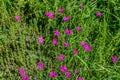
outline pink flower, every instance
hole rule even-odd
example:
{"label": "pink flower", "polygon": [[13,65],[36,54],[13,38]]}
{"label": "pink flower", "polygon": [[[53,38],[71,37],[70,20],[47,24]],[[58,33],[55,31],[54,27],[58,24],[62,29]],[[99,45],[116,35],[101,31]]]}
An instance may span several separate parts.
{"label": "pink flower", "polygon": [[60,65],[60,70],[61,72],[65,72],[67,70],[67,66],[65,65]]}
{"label": "pink flower", "polygon": [[87,50],[85,51],[89,51],[93,48],[92,47],[91,45],[86,45],[83,47]]}
{"label": "pink flower", "polygon": [[67,42],[63,42],[64,47],[65,46],[69,46],[69,43]]}
{"label": "pink flower", "polygon": [[52,42],[52,44],[56,45],[57,43],[58,45],[58,39],[54,38]]}
{"label": "pink flower", "polygon": [[68,35],[72,33],[72,30],[70,30],[67,28],[66,27],[65,32],[67,35]]}
{"label": "pink flower", "polygon": [[88,44],[84,41],[83,40],[80,44],[83,46],[87,45]]}
{"label": "pink flower", "polygon": [[116,62],[118,58],[117,57],[115,54],[113,57],[112,55],[112,61],[115,62]]}
{"label": "pink flower", "polygon": [[64,60],[64,56],[65,55],[62,54],[58,55],[58,60]]}
{"label": "pink flower", "polygon": [[84,4],[80,3],[80,7],[83,7],[83,5]]}
{"label": "pink flower", "polygon": [[73,52],[74,54],[78,53],[78,49],[74,49]]}
{"label": "pink flower", "polygon": [[76,28],[78,31],[82,29],[81,26],[77,26]]}
{"label": "pink flower", "polygon": [[54,34],[55,36],[59,36],[60,34],[61,33],[57,30],[54,30]]}
{"label": "pink flower", "polygon": [[43,37],[39,37],[38,40],[39,43],[43,43],[44,41]]}
{"label": "pink flower", "polygon": [[23,68],[19,68],[19,74],[24,74],[25,73],[25,69]]}
{"label": "pink flower", "polygon": [[17,14],[14,18],[17,20],[20,20],[20,16],[18,15]]}
{"label": "pink flower", "polygon": [[21,78],[23,79],[21,80],[28,80],[28,74],[27,74],[25,76],[24,74]]}
{"label": "pink flower", "polygon": [[83,78],[78,76],[77,79],[78,80],[85,80]]}
{"label": "pink flower", "polygon": [[65,21],[69,20],[71,18],[67,16],[64,16],[63,19]]}
{"label": "pink flower", "polygon": [[78,69],[75,69],[75,74],[78,74]]}
{"label": "pink flower", "polygon": [[98,11],[96,12],[96,16],[101,17],[102,15],[102,13]]}
{"label": "pink flower", "polygon": [[69,72],[65,72],[65,74],[66,78],[70,78],[72,73],[68,71]]}
{"label": "pink flower", "polygon": [[45,14],[46,16],[50,18],[54,18],[55,16],[53,12],[46,11]]}
{"label": "pink flower", "polygon": [[42,69],[44,66],[43,62],[39,61],[41,62],[38,62],[38,68]]}
{"label": "pink flower", "polygon": [[56,71],[52,71],[49,73],[50,77],[56,77],[57,75]]}
{"label": "pink flower", "polygon": [[64,12],[64,8],[60,8],[59,7],[58,12]]}

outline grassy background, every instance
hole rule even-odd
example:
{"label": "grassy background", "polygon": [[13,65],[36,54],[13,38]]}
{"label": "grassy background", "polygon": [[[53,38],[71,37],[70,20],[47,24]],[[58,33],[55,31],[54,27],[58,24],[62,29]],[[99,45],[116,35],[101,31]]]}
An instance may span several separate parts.
{"label": "grassy background", "polygon": [[[52,79],[59,80],[66,80],[64,75],[59,70],[59,64],[66,64],[71,72],[74,73],[75,68],[79,69],[79,75],[83,77],[86,80],[120,80],[120,62],[119,58],[120,54],[120,6],[120,0],[79,0],[81,1],[75,0],[47,0],[0,0],[0,80],[19,80],[21,76],[18,72],[18,68],[23,67],[26,69],[30,80],[52,80],[49,76],[49,71],[54,70],[59,74],[56,78]],[[79,44],[83,39],[93,46],[92,51],[86,52]],[[62,34],[58,37],[59,41],[59,44],[54,46],[52,43],[52,39],[54,38],[53,30],[58,29]],[[51,11],[55,12],[55,19],[50,19],[45,16],[45,11]],[[65,54],[65,60],[60,62],[56,58],[59,53]],[[67,27],[73,30],[73,34],[68,36],[65,35],[64,31]],[[45,65],[44,69],[41,70],[37,68],[37,62],[43,61]],[[46,41],[42,44],[38,43],[37,40],[39,36],[43,36]],[[114,63],[111,60],[111,56],[115,54],[118,56],[118,61]],[[71,20],[67,21],[63,21],[62,18],[64,15],[72,16]],[[68,48],[63,47],[62,42],[67,40],[70,44]],[[79,48],[79,53],[75,55],[71,52],[75,47]],[[57,10],[59,7],[63,7],[66,11],[63,13],[58,13]],[[101,17],[96,17],[96,11],[101,11],[104,15]],[[21,15],[21,20],[17,22],[14,18],[15,15]],[[82,25],[82,30],[78,32],[74,28],[79,25]],[[77,75],[73,74],[69,80],[76,80]],[[84,3],[84,7],[80,8],[79,3]]]}

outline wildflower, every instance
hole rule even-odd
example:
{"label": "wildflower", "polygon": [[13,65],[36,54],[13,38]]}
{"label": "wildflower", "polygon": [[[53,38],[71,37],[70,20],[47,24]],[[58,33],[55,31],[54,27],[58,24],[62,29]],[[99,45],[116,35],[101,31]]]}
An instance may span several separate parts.
{"label": "wildflower", "polygon": [[74,49],[73,52],[74,54],[78,53],[78,49]]}
{"label": "wildflower", "polygon": [[54,30],[54,34],[55,36],[59,36],[60,34],[61,33],[57,30]]}
{"label": "wildflower", "polygon": [[67,35],[68,35],[72,33],[72,30],[70,30],[67,28],[66,27],[65,32]]}
{"label": "wildflower", "polygon": [[21,78],[23,79],[21,80],[28,80],[28,74],[27,74],[25,76],[24,74]]}
{"label": "wildflower", "polygon": [[64,16],[63,19],[65,21],[69,20],[70,18],[68,16]]}
{"label": "wildflower", "polygon": [[83,7],[83,5],[84,4],[80,3],[80,7]]}
{"label": "wildflower", "polygon": [[78,76],[77,79],[78,80],[85,80],[83,78]]}
{"label": "wildflower", "polygon": [[56,77],[57,75],[56,71],[52,71],[49,73],[50,77]]}
{"label": "wildflower", "polygon": [[115,54],[113,57],[112,55],[112,61],[115,62],[116,62],[118,58],[117,57]]}
{"label": "wildflower", "polygon": [[47,11],[46,13],[45,11],[45,15],[50,18],[54,18],[55,16],[53,12],[51,12]]}
{"label": "wildflower", "polygon": [[23,68],[19,68],[19,74],[24,74],[25,73],[25,69]]}
{"label": "wildflower", "polygon": [[87,44],[88,45],[86,45],[83,47],[87,50],[85,51],[90,51],[92,48],[92,46]]}
{"label": "wildflower", "polygon": [[39,61],[41,62],[38,62],[38,68],[42,69],[44,66],[43,62]]}
{"label": "wildflower", "polygon": [[44,41],[43,37],[39,37],[38,40],[39,43],[43,43]]}
{"label": "wildflower", "polygon": [[69,43],[67,42],[63,42],[64,47],[65,46],[69,46]]}
{"label": "wildflower", "polygon": [[58,60],[64,60],[64,56],[65,55],[62,54],[58,55]]}
{"label": "wildflower", "polygon": [[65,65],[60,65],[60,70],[61,72],[65,72],[67,70],[67,66]]}
{"label": "wildflower", "polygon": [[65,72],[65,74],[66,78],[70,78],[72,73],[68,71],[69,72]]}
{"label": "wildflower", "polygon": [[18,15],[17,14],[14,18],[17,20],[20,20],[20,16]]}
{"label": "wildflower", "polygon": [[58,39],[54,38],[52,42],[52,44],[56,45],[58,43]]}
{"label": "wildflower", "polygon": [[78,31],[82,29],[81,26],[77,26],[76,29],[77,31],[78,29]]}
{"label": "wildflower", "polygon": [[96,16],[101,17],[102,15],[102,13],[98,11],[96,12]]}
{"label": "wildflower", "polygon": [[59,7],[58,12],[64,12],[64,8],[60,8]]}
{"label": "wildflower", "polygon": [[88,44],[84,41],[83,40],[80,44],[83,46],[87,45]]}
{"label": "wildflower", "polygon": [[78,74],[78,69],[75,69],[75,74]]}

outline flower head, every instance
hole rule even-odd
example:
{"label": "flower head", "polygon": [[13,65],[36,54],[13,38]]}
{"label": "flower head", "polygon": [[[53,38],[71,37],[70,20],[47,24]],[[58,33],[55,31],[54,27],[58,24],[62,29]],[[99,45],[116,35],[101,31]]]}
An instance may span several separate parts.
{"label": "flower head", "polygon": [[17,14],[14,18],[17,20],[20,20],[20,16],[18,15]]}
{"label": "flower head", "polygon": [[75,69],[75,72],[73,73],[78,74],[78,69]]}
{"label": "flower head", "polygon": [[113,57],[112,55],[112,61],[115,62],[116,62],[118,58],[117,57],[115,54]]}
{"label": "flower head", "polygon": [[76,47],[73,51],[74,54],[78,53],[78,49]]}
{"label": "flower head", "polygon": [[58,12],[64,12],[64,8],[60,8],[59,7]]}
{"label": "flower head", "polygon": [[49,73],[50,77],[56,77],[57,75],[56,71],[52,71]]}
{"label": "flower head", "polygon": [[65,32],[67,35],[68,35],[72,33],[72,30],[70,30],[67,28],[66,27]]}
{"label": "flower head", "polygon": [[25,69],[23,68],[19,68],[18,71],[19,69],[19,74],[24,74],[25,73]]}
{"label": "flower head", "polygon": [[28,80],[28,74],[27,74],[25,76],[24,74],[21,78],[23,79],[21,80]]}
{"label": "flower head", "polygon": [[60,34],[61,33],[57,30],[54,30],[54,34],[55,36],[59,36]]}
{"label": "flower head", "polygon": [[65,74],[66,78],[70,78],[72,73],[68,71],[69,72],[65,72]]}
{"label": "flower head", "polygon": [[77,79],[78,80],[85,80],[83,78],[78,76]]}
{"label": "flower head", "polygon": [[55,16],[56,15],[52,12],[47,11],[46,10],[45,15],[50,18],[54,18]]}
{"label": "flower head", "polygon": [[64,56],[65,55],[62,54],[58,55],[58,60],[64,60]]}
{"label": "flower head", "polygon": [[78,29],[78,31],[82,29],[81,26],[77,26],[76,29],[77,31]]}
{"label": "flower head", "polygon": [[52,42],[52,44],[56,45],[57,43],[58,45],[58,39],[54,38]]}
{"label": "flower head", "polygon": [[65,21],[69,20],[71,18],[67,16],[64,16],[63,19]]}
{"label": "flower head", "polygon": [[39,43],[43,43],[44,41],[43,37],[39,37],[38,40]]}
{"label": "flower head", "polygon": [[65,72],[67,70],[67,66],[65,65],[60,65],[60,70],[61,72]]}
{"label": "flower head", "polygon": [[83,7],[83,4],[81,2],[79,6],[82,7]]}
{"label": "flower head", "polygon": [[39,61],[41,62],[38,62],[38,68],[42,69],[44,66],[43,62]]}
{"label": "flower head", "polygon": [[87,50],[85,51],[89,51],[93,48],[92,47],[91,45],[86,45],[83,47]]}
{"label": "flower head", "polygon": [[96,16],[101,17],[102,15],[102,13],[98,11],[96,12]]}
{"label": "flower head", "polygon": [[83,46],[87,45],[88,44],[84,41],[83,40],[80,44]]}
{"label": "flower head", "polygon": [[65,46],[69,46],[69,43],[67,42],[63,42],[64,47]]}

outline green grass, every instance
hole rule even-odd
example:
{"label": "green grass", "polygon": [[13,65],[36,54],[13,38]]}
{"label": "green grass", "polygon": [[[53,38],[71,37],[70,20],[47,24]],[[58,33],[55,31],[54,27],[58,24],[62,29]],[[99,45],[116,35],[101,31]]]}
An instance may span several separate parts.
{"label": "green grass", "polygon": [[[120,9],[120,0],[79,0],[81,1],[75,0],[62,0],[64,1],[58,0],[0,0],[0,80],[20,80],[21,76],[18,72],[18,68],[24,67],[29,75],[29,80],[67,80],[64,75],[59,69],[60,64],[66,64],[68,67],[68,71],[72,71],[72,75],[69,80],[75,80],[77,76],[81,76],[86,80],[120,80],[120,57],[119,59],[120,53],[120,13],[119,15]],[[58,36],[59,42],[56,46],[52,44],[52,40],[54,37],[53,30],[58,29],[61,33],[59,37]],[[83,40],[87,42],[92,45],[92,51],[86,51],[79,43]],[[45,11],[51,11],[55,13],[55,18],[51,19],[45,16]],[[54,78],[50,78],[49,72],[53,70],[57,71],[58,76]],[[67,27],[73,30],[73,34],[69,35],[65,35],[64,31]],[[57,56],[60,53],[65,55],[65,61],[58,61]],[[38,69],[37,64],[41,60],[45,65],[43,69]],[[44,36],[45,42],[42,44],[38,43],[37,39],[41,36]],[[72,16],[71,20],[67,21],[63,21],[62,18],[64,15]],[[117,62],[113,63],[111,58],[115,53],[118,57]],[[70,46],[65,48],[62,44],[64,40],[70,42]],[[63,7],[66,11],[63,13],[58,13],[57,10],[59,7]],[[95,15],[96,11],[101,11],[103,14],[102,18]],[[75,27],[79,25],[83,26],[81,31],[76,31]],[[21,17],[20,21],[16,21],[14,18],[15,15],[20,15]],[[75,47],[79,48],[79,53],[75,54],[72,52]],[[79,74],[77,75],[74,74],[74,71],[77,67],[79,70]],[[85,5],[80,9],[79,3],[83,3]]]}

